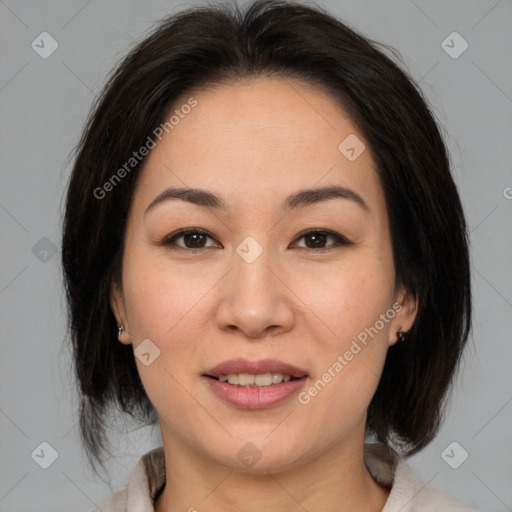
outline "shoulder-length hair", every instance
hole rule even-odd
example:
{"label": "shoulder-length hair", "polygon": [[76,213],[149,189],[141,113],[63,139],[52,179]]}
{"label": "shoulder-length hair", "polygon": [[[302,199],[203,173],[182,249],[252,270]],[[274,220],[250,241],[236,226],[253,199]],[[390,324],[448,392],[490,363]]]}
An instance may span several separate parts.
{"label": "shoulder-length hair", "polygon": [[[78,146],[67,192],[63,222],[62,257],[74,367],[80,394],[80,434],[90,461],[102,462],[102,452],[108,448],[105,417],[111,404],[147,424],[155,424],[158,416],[143,387],[137,371],[132,346],[118,343],[116,321],[109,302],[111,284],[120,281],[127,213],[144,158],[114,183],[110,180],[165,120],[175,101],[189,90],[261,75],[296,78],[325,89],[351,117],[365,139],[375,161],[388,210],[397,283],[405,285],[418,300],[419,312],[406,340],[389,348],[381,380],[368,409],[367,432],[409,456],[428,445],[438,431],[446,398],[455,375],[471,326],[470,268],[467,230],[462,205],[451,173],[448,154],[440,130],[419,86],[383,51],[389,48],[371,41],[321,9],[292,2],[263,0],[254,2],[242,10],[231,2],[187,9],[166,18],[120,62],[94,104]],[[107,194],[104,185],[112,183]]]}

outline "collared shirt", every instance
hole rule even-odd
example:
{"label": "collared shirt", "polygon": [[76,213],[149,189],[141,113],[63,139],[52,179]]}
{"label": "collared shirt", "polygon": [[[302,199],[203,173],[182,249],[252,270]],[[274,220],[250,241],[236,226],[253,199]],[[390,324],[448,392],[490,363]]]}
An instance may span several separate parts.
{"label": "collared shirt", "polygon": [[[364,448],[364,462],[374,480],[391,491],[382,512],[475,512],[443,493],[430,487],[423,485],[417,477],[410,466],[401,458],[397,452],[381,443],[365,443]],[[89,512],[154,512],[154,502],[165,485],[166,477],[164,452],[162,446],[149,451],[139,459],[129,475],[127,483],[124,487],[110,496],[100,507]]]}

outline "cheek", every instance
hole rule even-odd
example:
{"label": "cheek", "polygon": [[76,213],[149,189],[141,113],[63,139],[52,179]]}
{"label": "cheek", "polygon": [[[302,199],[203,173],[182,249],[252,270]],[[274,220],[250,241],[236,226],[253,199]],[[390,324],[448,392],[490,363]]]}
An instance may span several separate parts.
{"label": "cheek", "polygon": [[159,346],[165,339],[174,338],[173,332],[180,331],[180,338],[189,339],[189,336],[183,336],[183,330],[194,326],[188,320],[191,314],[196,316],[201,310],[201,300],[214,283],[213,277],[203,275],[191,266],[175,263],[164,257],[160,251],[146,247],[142,244],[133,244],[131,250],[127,250],[123,267],[123,286],[130,333],[135,340],[150,338]]}
{"label": "cheek", "polygon": [[[318,414],[326,404],[336,404],[341,406],[355,418],[359,418],[365,411],[376,389],[388,349],[388,337],[390,322],[395,315],[392,305],[394,286],[394,273],[391,262],[383,258],[373,257],[362,258],[359,256],[338,269],[328,280],[325,278],[323,288],[318,288],[306,299],[327,329],[319,329],[316,338],[316,359],[313,383],[319,382],[304,399],[311,398],[312,404]],[[314,283],[313,275],[307,278]]]}
{"label": "cheek", "polygon": [[374,325],[381,314],[385,313],[391,305],[394,289],[394,272],[391,263],[382,258],[374,257],[362,257],[355,253],[336,268],[330,267],[328,273],[321,269],[303,273],[300,279],[302,281],[301,296],[306,304],[310,305],[328,329],[322,337],[335,347],[342,348],[345,344],[367,328]]}
{"label": "cheek", "polygon": [[387,352],[389,323],[381,319],[382,314],[389,322],[394,311],[389,314],[392,285],[383,273],[365,273],[353,272],[338,276],[318,299],[318,315],[330,329],[319,329],[316,333],[325,332],[322,336],[315,336],[315,347],[308,347],[315,352],[315,373],[312,377],[310,385],[299,397],[300,404],[304,406],[304,412],[307,416],[310,430],[323,429],[326,437],[334,437],[343,436],[363,420],[370,402],[377,388]]}
{"label": "cheek", "polygon": [[[149,339],[153,345],[148,345],[152,361],[146,365],[137,356],[135,359],[139,375],[148,397],[159,413],[169,410],[181,410],[187,406],[187,395],[180,384],[183,380],[180,375],[181,368],[196,368],[197,346],[201,328],[196,320],[201,318],[202,306],[201,299],[208,289],[208,283],[211,279],[200,278],[198,273],[185,272],[177,266],[173,266],[153,249],[135,243],[130,247],[127,243],[123,268],[123,287],[126,311],[133,348],[136,352],[139,344]],[[159,354],[153,360],[153,354]]]}

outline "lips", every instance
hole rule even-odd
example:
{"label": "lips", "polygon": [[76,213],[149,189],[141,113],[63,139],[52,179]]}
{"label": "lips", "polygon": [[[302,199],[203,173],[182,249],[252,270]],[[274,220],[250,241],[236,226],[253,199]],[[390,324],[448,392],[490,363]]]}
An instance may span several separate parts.
{"label": "lips", "polygon": [[257,361],[250,361],[239,358],[225,361],[206,371],[203,376],[217,378],[221,375],[238,374],[245,373],[255,375],[270,373],[280,373],[284,375],[289,375],[298,379],[309,375],[306,370],[279,360],[273,360],[269,359]]}

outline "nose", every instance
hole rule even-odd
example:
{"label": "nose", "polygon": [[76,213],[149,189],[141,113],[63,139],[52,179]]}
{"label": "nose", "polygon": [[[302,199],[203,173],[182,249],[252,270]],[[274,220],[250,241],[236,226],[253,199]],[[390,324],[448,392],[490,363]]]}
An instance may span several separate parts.
{"label": "nose", "polygon": [[292,328],[295,314],[293,306],[293,293],[287,285],[287,280],[282,267],[276,261],[272,262],[272,255],[264,250],[253,262],[249,262],[237,253],[233,254],[233,267],[226,277],[225,282],[219,297],[219,302],[216,312],[216,319],[218,327],[223,330],[241,331],[247,338],[255,339],[286,332]]}

